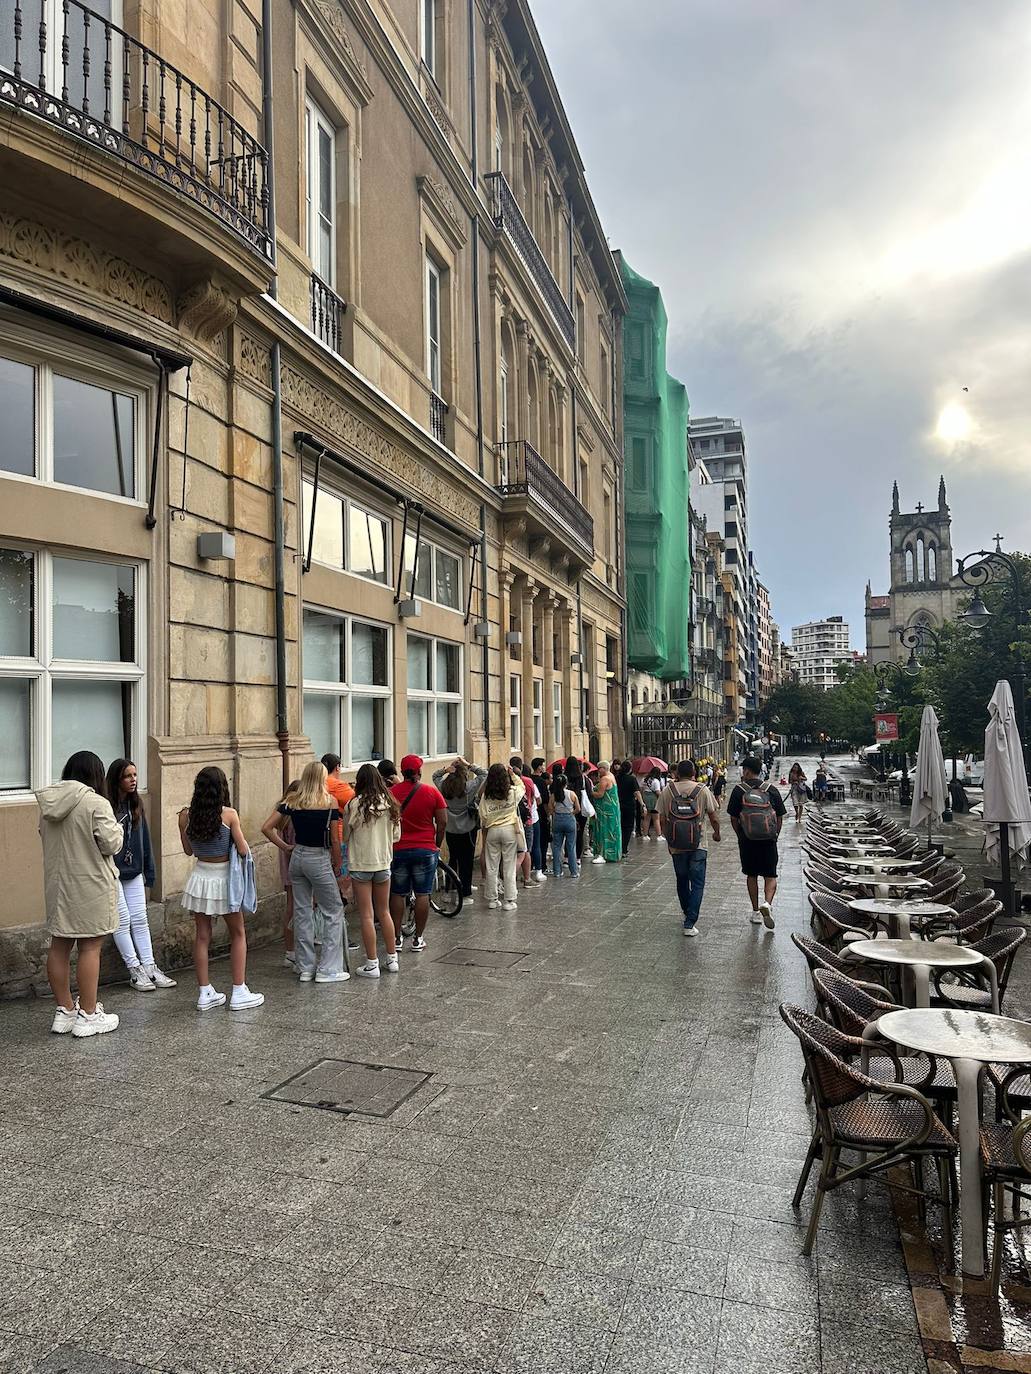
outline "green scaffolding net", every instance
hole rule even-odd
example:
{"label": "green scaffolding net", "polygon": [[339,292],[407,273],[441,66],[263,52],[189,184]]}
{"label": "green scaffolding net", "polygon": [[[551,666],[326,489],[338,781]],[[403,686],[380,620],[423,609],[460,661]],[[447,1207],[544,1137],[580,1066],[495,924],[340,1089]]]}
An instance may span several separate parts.
{"label": "green scaffolding net", "polygon": [[689,630],[690,577],[688,433],[689,404],[685,386],[666,372],[666,352],[668,320],[659,287],[633,271],[620,254],[619,262],[631,309],[624,323],[625,527],[628,613],[628,656],[630,666],[668,681],[690,677]]}

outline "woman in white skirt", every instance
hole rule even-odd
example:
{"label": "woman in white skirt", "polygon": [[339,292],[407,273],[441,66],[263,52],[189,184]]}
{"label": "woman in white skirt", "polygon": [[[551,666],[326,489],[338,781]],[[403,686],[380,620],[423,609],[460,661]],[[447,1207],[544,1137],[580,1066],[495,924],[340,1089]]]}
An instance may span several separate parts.
{"label": "woman in white skirt", "polygon": [[196,860],[182,895],[181,906],[195,917],[194,961],[199,990],[197,1006],[200,1011],[223,1006],[227,997],[214,989],[209,980],[209,954],[213,919],[220,916],[225,919],[230,938],[230,965],[233,982],[230,1010],[251,1009],[263,1005],[264,996],[249,990],[246,983],[246,938],[242,913],[229,908],[229,855],[233,844],[242,858],[249,853],[238,814],[231,806],[227,779],[220,767],[208,766],[197,774],[190,806],[179,812],[179,825],[183,851]]}

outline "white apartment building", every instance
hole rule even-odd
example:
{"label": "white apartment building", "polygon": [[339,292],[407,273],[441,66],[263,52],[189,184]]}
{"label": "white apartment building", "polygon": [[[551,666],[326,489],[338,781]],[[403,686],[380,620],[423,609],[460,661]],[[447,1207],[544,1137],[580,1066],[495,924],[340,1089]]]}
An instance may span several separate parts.
{"label": "white apartment building", "polygon": [[826,691],[838,684],[837,665],[852,660],[849,627],[840,615],[793,627],[791,648],[793,668],[797,671],[799,681]]}

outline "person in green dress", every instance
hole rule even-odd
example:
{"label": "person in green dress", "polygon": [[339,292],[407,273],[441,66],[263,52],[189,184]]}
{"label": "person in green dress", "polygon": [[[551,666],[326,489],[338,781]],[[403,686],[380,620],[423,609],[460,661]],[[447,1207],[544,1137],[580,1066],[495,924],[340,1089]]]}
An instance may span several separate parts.
{"label": "person in green dress", "polygon": [[622,846],[620,810],[616,780],[607,764],[599,764],[592,796],[596,814],[592,822],[592,845],[595,855],[593,863],[609,862],[614,864],[622,859]]}

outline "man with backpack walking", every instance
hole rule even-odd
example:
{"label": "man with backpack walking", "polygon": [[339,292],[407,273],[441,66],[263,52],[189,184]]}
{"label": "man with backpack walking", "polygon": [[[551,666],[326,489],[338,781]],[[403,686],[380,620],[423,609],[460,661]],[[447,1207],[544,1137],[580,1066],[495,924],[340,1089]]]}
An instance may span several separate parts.
{"label": "man with backpack walking", "polygon": [[[741,765],[741,781],[733,790],[726,810],[738,839],[741,868],[746,877],[751,907],[750,921],[754,924],[763,923],[768,931],[776,926],[771,906],[777,890],[778,840],[786,808],[778,789],[762,780],[762,762],[754,758],[746,758]],[[760,901],[758,885],[760,877],[764,883],[763,897]]]}
{"label": "man with backpack walking", "polygon": [[683,934],[687,937],[698,937],[697,925],[705,884],[707,853],[704,822],[708,817],[714,842],[720,842],[721,836],[717,805],[709,789],[696,781],[696,768],[693,761],[687,759],[676,766],[676,777],[660,794],[658,808],[676,876],[678,897],[683,913]]}

